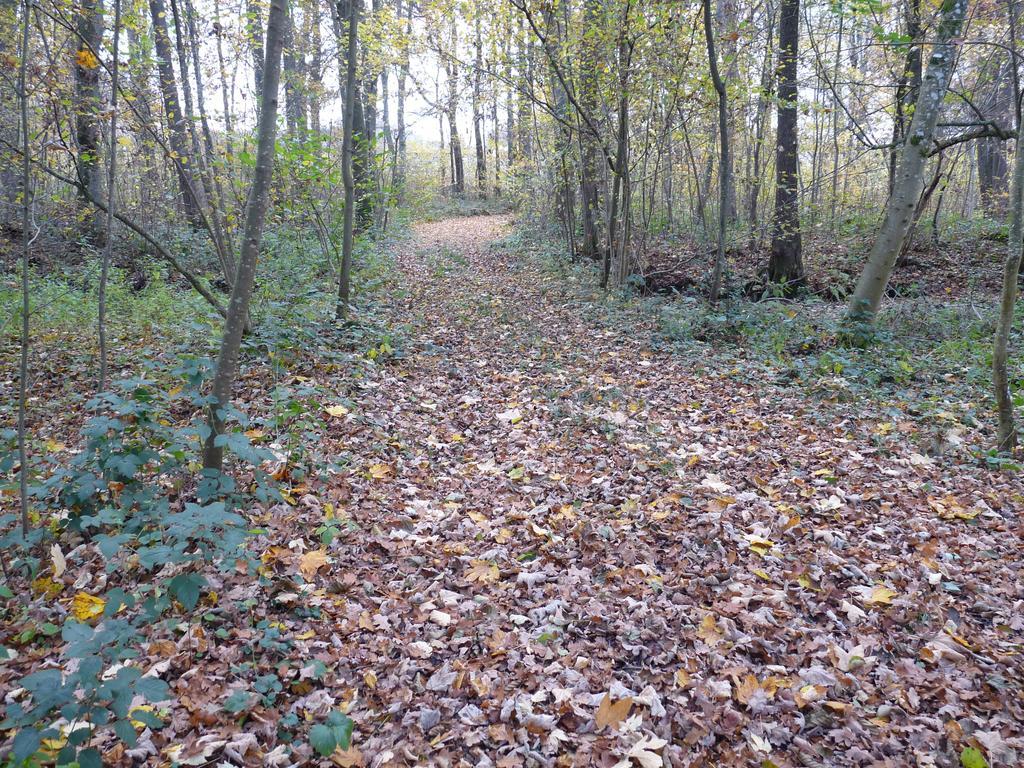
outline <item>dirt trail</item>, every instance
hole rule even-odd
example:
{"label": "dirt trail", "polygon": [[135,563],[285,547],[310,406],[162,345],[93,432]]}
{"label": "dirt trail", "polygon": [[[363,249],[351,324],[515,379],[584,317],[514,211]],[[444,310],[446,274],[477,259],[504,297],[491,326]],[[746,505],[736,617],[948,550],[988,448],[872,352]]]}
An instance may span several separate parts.
{"label": "dirt trail", "polygon": [[[364,404],[338,439],[362,464],[338,479],[332,493],[356,529],[331,545],[341,600],[330,634],[310,643],[310,655],[330,659],[341,679],[332,699],[351,701],[358,746],[367,764],[536,765],[609,765],[631,754],[635,765],[735,765],[951,765],[972,738],[993,753],[1020,748],[1022,570],[1018,551],[1020,488],[971,464],[920,455],[896,426],[767,384],[755,387],[737,377],[695,373],[694,361],[652,350],[649,327],[614,329],[599,308],[573,298],[559,277],[511,250],[489,245],[507,231],[504,217],[475,217],[422,225],[399,259],[408,296],[394,307],[392,321],[412,323],[405,356],[351,391]],[[606,694],[632,703],[600,706]]]}

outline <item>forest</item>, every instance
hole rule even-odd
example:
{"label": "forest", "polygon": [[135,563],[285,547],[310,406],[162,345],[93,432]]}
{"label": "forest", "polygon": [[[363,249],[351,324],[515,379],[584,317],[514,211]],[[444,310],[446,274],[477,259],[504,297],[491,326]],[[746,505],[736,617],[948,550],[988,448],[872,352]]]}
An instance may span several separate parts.
{"label": "forest", "polygon": [[1012,768],[1024,762],[1024,444],[1024,316],[1019,299],[1024,236],[1022,3],[1001,0],[0,0],[0,766],[319,766]]}

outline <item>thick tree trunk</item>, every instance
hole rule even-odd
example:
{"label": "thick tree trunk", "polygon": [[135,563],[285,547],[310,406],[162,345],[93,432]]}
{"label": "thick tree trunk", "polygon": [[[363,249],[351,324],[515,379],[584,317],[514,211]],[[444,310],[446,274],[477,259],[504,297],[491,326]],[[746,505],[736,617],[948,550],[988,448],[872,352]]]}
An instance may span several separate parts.
{"label": "thick tree trunk", "polygon": [[799,0],[783,0],[780,4],[777,129],[775,204],[771,253],[768,268],[768,280],[773,283],[782,284],[787,294],[802,286],[805,280],[802,259],[798,188],[797,84],[796,80],[799,31]]}
{"label": "thick tree trunk", "polygon": [[77,15],[76,24],[78,47],[73,68],[75,92],[75,137],[77,153],[77,170],[82,192],[81,197],[88,236],[95,242],[102,240],[103,222],[97,210],[87,203],[85,192],[98,199],[103,197],[103,174],[100,149],[101,135],[100,121],[101,101],[99,75],[101,68],[98,59],[104,31],[102,0],[84,0]]}
{"label": "thick tree trunk", "polygon": [[847,319],[857,322],[874,322],[892,271],[913,221],[913,216],[923,188],[923,171],[932,142],[937,121],[953,69],[960,41],[959,36],[966,14],[968,0],[944,0],[936,40],[931,53],[927,71],[922,82],[908,134],[901,151],[901,157],[895,183],[887,205],[884,219],[854,293],[848,311]]}
{"label": "thick tree trunk", "polygon": [[285,0],[271,0],[266,36],[266,58],[264,68],[255,170],[246,208],[242,245],[216,367],[209,416],[209,434],[204,445],[204,469],[222,471],[225,443],[224,430],[226,417],[237,372],[241,341],[247,322],[272,180],[277,124],[278,98],[284,30],[287,12]]}

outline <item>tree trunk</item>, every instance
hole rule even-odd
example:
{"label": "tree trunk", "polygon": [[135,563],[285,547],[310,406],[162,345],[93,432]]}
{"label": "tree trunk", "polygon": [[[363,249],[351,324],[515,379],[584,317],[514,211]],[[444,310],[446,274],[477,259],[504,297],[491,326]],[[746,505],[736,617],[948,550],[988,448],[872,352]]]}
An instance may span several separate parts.
{"label": "tree trunk", "polygon": [[[0,91],[0,227],[11,226],[18,226],[19,195],[22,184],[17,153],[7,148],[18,146],[19,130],[19,114],[16,89],[3,87]],[[16,58],[18,54],[16,41],[20,38],[18,27],[17,0],[0,0],[0,61],[8,61]]]}
{"label": "tree trunk", "polygon": [[306,129],[306,110],[304,102],[304,91],[301,50],[296,33],[295,14],[297,9],[291,4],[287,15],[283,54],[283,74],[285,94],[285,115],[287,132],[290,137],[295,137]]}
{"label": "tree trunk", "polygon": [[898,172],[881,227],[852,297],[847,316],[850,321],[873,323],[893,269],[911,226],[915,209],[922,191],[924,165],[933,140],[935,128],[954,65],[957,51],[960,44],[959,36],[967,11],[967,0],[944,0],[935,43],[932,50],[926,74],[921,85],[908,135],[902,147]]}
{"label": "tree trunk", "polygon": [[85,206],[83,213],[87,220],[86,229],[89,237],[95,242],[102,240],[103,222],[96,209],[87,204],[86,191],[94,198],[103,197],[103,176],[100,147],[101,136],[100,121],[101,102],[99,76],[101,68],[98,60],[104,31],[102,0],[83,0],[76,21],[78,44],[74,67],[75,115],[75,137],[77,152],[77,170],[82,192],[81,199]]}
{"label": "tree trunk", "polygon": [[114,218],[116,206],[115,185],[117,170],[117,137],[118,125],[117,100],[120,83],[119,76],[119,49],[121,18],[121,0],[114,0],[114,21],[112,31],[112,44],[110,69],[111,83],[107,161],[107,208],[104,226],[104,248],[101,263],[98,297],[98,311],[97,322],[99,359],[98,392],[105,391],[107,382],[108,354],[106,316],[106,296],[110,265],[113,257],[113,240]]}
{"label": "tree trunk", "polygon": [[755,118],[755,133],[753,150],[751,182],[749,192],[747,217],[750,229],[750,243],[751,247],[760,240],[758,232],[759,197],[761,190],[761,161],[766,131],[768,105],[771,97],[773,76],[772,59],[774,20],[774,10],[769,3],[766,10],[767,18],[767,26],[765,54],[761,74]]}
{"label": "tree trunk", "polygon": [[345,90],[348,95],[344,105],[343,130],[343,149],[342,166],[345,201],[344,212],[342,262],[340,270],[338,300],[336,307],[336,318],[341,319],[346,318],[349,310],[350,295],[350,276],[352,259],[354,219],[356,200],[356,187],[353,167],[354,161],[356,90],[357,86],[358,26],[362,0],[347,0],[349,13],[347,21],[346,48]]}
{"label": "tree trunk", "polygon": [[483,59],[480,11],[479,2],[473,5],[474,23],[475,69],[473,83],[472,106],[474,130],[474,139],[476,159],[476,178],[477,194],[482,198],[487,198],[486,146],[483,127],[482,79]]}
{"label": "tree trunk", "polygon": [[729,135],[728,99],[725,84],[720,75],[715,47],[710,4],[711,0],[703,0],[703,10],[706,44],[713,86],[717,94],[720,153],[719,174],[719,203],[718,232],[716,254],[710,282],[709,299],[712,304],[717,303],[721,290],[725,268],[725,251],[729,209],[731,178],[731,157]]}
{"label": "tree trunk", "polygon": [[1002,288],[997,325],[993,347],[993,383],[998,422],[997,450],[1010,451],[1016,447],[1018,440],[1008,368],[1008,350],[1018,293],[1018,283],[1024,243],[1024,148],[1022,144],[1021,85],[1016,60],[1018,54],[1016,41],[1017,25],[1017,12],[1014,0],[1007,0],[1010,32],[1011,73],[1012,91],[1018,138],[1016,144],[1010,193],[1010,213],[1008,243],[1004,264]]}
{"label": "tree trunk", "polygon": [[772,246],[768,269],[769,282],[782,284],[787,294],[804,285],[805,280],[802,261],[798,190],[797,84],[796,80],[799,33],[799,0],[782,0],[780,6],[777,129],[775,208],[774,212]]}
{"label": "tree trunk", "polygon": [[246,208],[244,228],[239,260],[218,357],[209,412],[209,431],[204,448],[204,469],[220,472],[223,468],[225,419],[237,370],[241,341],[248,317],[273,173],[283,38],[287,12],[285,0],[271,0],[266,33],[266,59],[264,65],[255,170]]}
{"label": "tree trunk", "polygon": [[259,95],[263,93],[264,61],[264,47],[262,14],[258,0],[246,0],[245,25],[245,35],[252,61],[256,99],[257,115],[260,103]]}
{"label": "tree trunk", "polygon": [[177,82],[173,67],[173,55],[167,26],[165,0],[149,0],[149,4],[154,31],[154,41],[162,98],[168,129],[168,145],[176,156],[173,161],[178,177],[183,205],[187,219],[196,228],[203,226],[200,203],[193,185],[191,170],[195,165],[190,151],[186,125],[187,120],[179,105]]}
{"label": "tree trunk", "polygon": [[[578,132],[580,148],[580,187],[582,230],[581,254],[583,258],[596,260],[600,252],[600,215],[598,150],[595,144],[598,138],[582,128]],[[598,51],[596,40],[599,8],[598,0],[586,0],[584,6],[584,32],[581,45],[580,98],[580,107],[590,115],[597,115],[598,105],[597,80]]]}

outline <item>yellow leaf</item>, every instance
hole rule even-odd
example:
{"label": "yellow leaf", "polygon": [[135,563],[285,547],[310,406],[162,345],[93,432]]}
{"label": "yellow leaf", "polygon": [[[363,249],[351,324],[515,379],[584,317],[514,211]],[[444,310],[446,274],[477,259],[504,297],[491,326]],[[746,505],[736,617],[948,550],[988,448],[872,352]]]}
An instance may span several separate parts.
{"label": "yellow leaf", "polygon": [[762,690],[761,686],[755,676],[748,674],[736,687],[735,692],[735,696],[738,701],[744,705],[748,704],[757,693]]}
{"label": "yellow leaf", "polygon": [[675,674],[674,680],[677,687],[684,688],[690,683],[690,675],[687,670],[680,668]]}
{"label": "yellow leaf", "polygon": [[494,563],[483,560],[474,560],[466,575],[466,579],[471,582],[477,582],[482,584],[496,582],[500,576],[499,569]]}
{"label": "yellow leaf", "polygon": [[307,640],[311,639],[316,636],[316,631],[312,629],[294,636],[294,640]]}
{"label": "yellow leaf", "polygon": [[392,473],[391,467],[382,463],[374,463],[368,468],[369,476],[375,480],[384,480],[389,478]]}
{"label": "yellow leaf", "polygon": [[369,670],[363,673],[363,677],[364,681],[369,688],[375,689],[378,679],[376,674],[371,670]]}
{"label": "yellow leaf", "polygon": [[716,617],[710,613],[705,615],[696,634],[707,643],[712,646],[718,643],[725,634],[718,627]]}
{"label": "yellow leaf", "polygon": [[615,728],[628,716],[633,704],[633,698],[627,697],[613,702],[610,694],[606,694],[599,706],[595,717],[596,721],[596,728],[599,730],[607,726]]}
{"label": "yellow leaf", "polygon": [[99,62],[96,56],[89,50],[84,48],[77,51],[75,58],[76,64],[83,69],[94,69],[99,66]]}
{"label": "yellow leaf", "polygon": [[346,416],[350,411],[346,406],[339,404],[328,407],[325,409],[328,415],[335,418],[340,418]]}
{"label": "yellow leaf", "polygon": [[312,581],[319,569],[328,563],[328,559],[325,550],[321,549],[317,549],[303,553],[299,560],[299,571],[307,581]]}
{"label": "yellow leaf", "polygon": [[330,758],[330,761],[341,768],[358,768],[365,765],[365,760],[360,750],[354,746],[350,746],[349,748],[344,750],[337,748]]}
{"label": "yellow leaf", "polygon": [[84,592],[78,592],[73,599],[71,609],[75,618],[82,622],[87,622],[102,615],[105,608],[105,600],[88,594]]}
{"label": "yellow leaf", "polygon": [[896,592],[882,585],[876,585],[869,596],[864,599],[864,604],[868,606],[879,605],[890,605],[893,598],[898,594]]}
{"label": "yellow leaf", "polygon": [[774,545],[772,541],[763,537],[753,534],[746,534],[745,537],[751,550],[762,556],[766,556]]}

